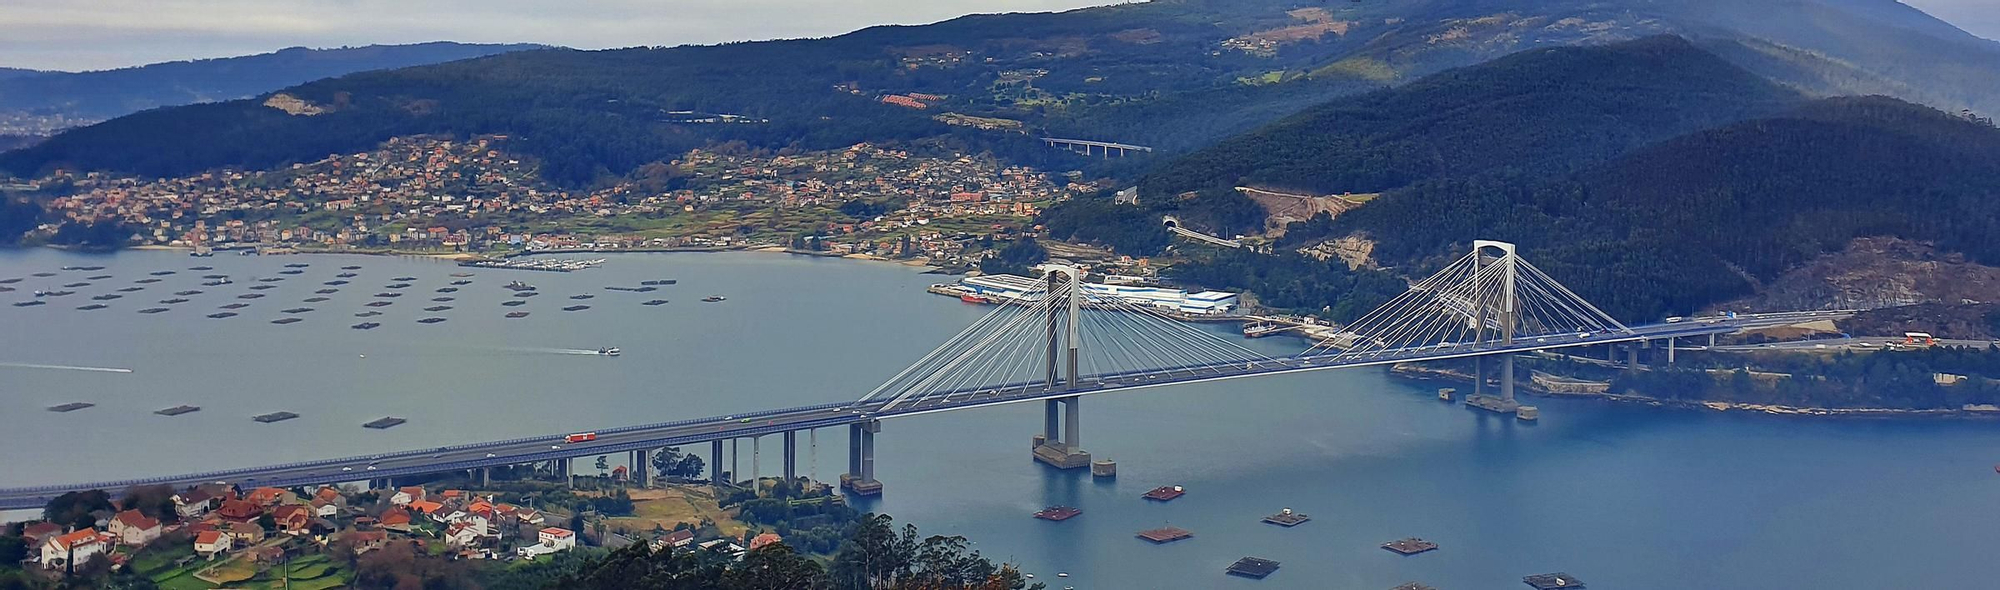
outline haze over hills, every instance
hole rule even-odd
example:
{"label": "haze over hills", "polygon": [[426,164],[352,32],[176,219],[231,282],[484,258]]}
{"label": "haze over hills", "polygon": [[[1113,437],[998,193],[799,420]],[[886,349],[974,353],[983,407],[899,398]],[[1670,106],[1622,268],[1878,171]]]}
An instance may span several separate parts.
{"label": "haze over hills", "polygon": [[[1056,13],[971,16],[926,26],[876,27],[833,38],[655,49],[527,52],[452,64],[352,75],[286,89],[299,115],[264,106],[263,98],[142,114],[71,134],[0,160],[0,167],[27,177],[56,164],[166,176],[226,166],[264,167],[366,148],[389,137],[419,133],[506,133],[519,138],[513,148],[548,161],[542,172],[563,184],[583,185],[714,142],[740,140],[760,147],[827,147],[952,133],[1025,162],[1045,155],[1027,135],[1043,133],[1117,140],[1181,152],[1257,126],[1336,96],[1402,83],[1443,69],[1476,63],[1526,48],[1606,42],[1679,32],[1739,65],[1815,94],[1888,93],[1950,109],[2000,110],[2000,48],[1890,0],[1799,0],[1745,10],[1730,2],[1415,0],[1347,2],[1165,0]],[[756,124],[691,126],[664,111],[740,114]],[[974,115],[1026,134],[968,130],[932,118],[942,112]],[[912,93],[931,95],[920,110],[881,103],[879,97]]]}
{"label": "haze over hills", "polygon": [[82,72],[41,72],[17,69],[0,69],[0,78],[9,82],[0,88],[0,119],[47,117],[73,121],[103,120],[151,108],[242,98],[313,80],[361,71],[397,68],[471,58],[543,46],[526,44],[471,44],[438,42],[406,45],[378,45],[327,49],[289,48],[270,53],[237,57],[169,62],[109,70]]}

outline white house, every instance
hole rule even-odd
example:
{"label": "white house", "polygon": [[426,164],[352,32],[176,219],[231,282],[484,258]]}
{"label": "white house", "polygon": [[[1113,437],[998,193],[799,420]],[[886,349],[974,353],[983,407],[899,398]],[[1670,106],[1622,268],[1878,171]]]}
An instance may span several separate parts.
{"label": "white house", "polygon": [[127,510],[117,513],[110,521],[106,529],[121,543],[132,546],[141,546],[159,538],[162,533],[162,524],[159,520],[145,516],[137,510]]}
{"label": "white house", "polygon": [[95,528],[86,528],[68,534],[52,537],[42,543],[40,562],[46,569],[56,569],[65,563],[85,563],[92,557],[109,551],[111,543],[99,535]]}
{"label": "white house", "polygon": [[232,547],[233,536],[225,534],[216,530],[206,530],[197,534],[194,545],[194,550],[198,554],[212,558],[216,555],[229,551]]}
{"label": "white house", "polygon": [[541,529],[539,536],[540,541],[544,545],[561,550],[570,549],[576,547],[576,534],[571,530],[555,527]]}

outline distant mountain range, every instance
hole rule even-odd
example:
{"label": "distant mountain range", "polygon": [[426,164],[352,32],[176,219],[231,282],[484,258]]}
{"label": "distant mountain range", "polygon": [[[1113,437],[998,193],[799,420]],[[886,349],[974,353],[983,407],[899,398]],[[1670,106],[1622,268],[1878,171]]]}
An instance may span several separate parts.
{"label": "distant mountain range", "polygon": [[[1735,65],[1813,95],[1886,94],[1943,108],[2000,112],[2000,43],[1980,39],[1892,0],[1787,0],[1782,2],[1611,0],[1160,0],[1055,13],[970,16],[930,25],[875,27],[832,38],[653,49],[518,52],[486,59],[347,75],[243,100],[142,113],[71,133],[0,158],[0,169],[28,176],[54,165],[168,176],[226,166],[265,167],[367,148],[392,136],[420,133],[504,133],[518,138],[511,148],[544,159],[543,173],[561,184],[584,185],[713,142],[740,140],[761,147],[825,147],[949,134],[1024,162],[1134,173],[1153,161],[1078,163],[1041,148],[1030,135],[1077,136],[1156,146],[1164,154],[1183,152],[1278,119],[1333,97],[1400,84],[1443,70],[1537,47],[1598,44],[1668,33],[1680,35]],[[1017,125],[1022,134],[969,130],[933,116],[947,111]],[[666,113],[688,111],[745,115],[758,124],[702,125]],[[923,94],[907,103],[880,98]]]}
{"label": "distant mountain range", "polygon": [[391,69],[472,58],[541,47],[527,44],[496,45],[438,42],[406,45],[377,45],[328,49],[289,48],[267,54],[151,64],[143,66],[88,72],[43,72],[13,68],[0,68],[0,78],[8,81],[0,87],[0,116],[57,116],[71,120],[103,120],[151,108],[243,98],[318,79],[370,70]]}

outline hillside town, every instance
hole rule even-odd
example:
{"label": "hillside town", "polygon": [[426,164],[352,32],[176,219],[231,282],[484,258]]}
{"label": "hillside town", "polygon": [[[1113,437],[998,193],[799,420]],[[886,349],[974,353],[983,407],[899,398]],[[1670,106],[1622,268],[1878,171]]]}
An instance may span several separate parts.
{"label": "hillside town", "polygon": [[935,146],[901,149],[863,143],[837,150],[774,154],[727,146],[689,152],[679,159],[651,164],[597,188],[568,190],[539,179],[535,162],[507,154],[505,136],[487,136],[465,141],[431,137],[393,138],[370,152],[338,155],[268,171],[229,170],[155,180],[98,173],[59,172],[33,182],[34,189],[54,196],[47,207],[55,214],[77,223],[116,221],[132,231],[135,243],[195,247],[243,245],[305,249],[470,252],[570,249],[732,248],[756,244],[794,245],[836,253],[877,253],[888,256],[948,256],[952,240],[1023,230],[1046,203],[1100,188],[1094,185]]}
{"label": "hillside town", "polygon": [[[380,489],[325,486],[310,488],[245,487],[216,482],[178,490],[162,486],[134,487],[114,497],[101,491],[70,493],[51,502],[40,520],[18,523],[0,532],[0,549],[15,547],[23,570],[50,580],[104,580],[122,576],[148,579],[162,588],[259,587],[343,588],[373,571],[391,568],[369,554],[384,551],[405,554],[389,560],[420,558],[506,562],[532,561],[594,545],[615,548],[637,543],[740,559],[745,553],[786,539],[770,527],[750,527],[727,516],[689,518],[635,519],[629,497],[663,493],[700,495],[711,490],[728,491],[737,503],[758,499],[759,492],[727,486],[638,482],[619,467],[601,477],[584,479],[587,490],[544,482],[515,481],[498,486],[507,490],[468,491],[437,483]],[[816,493],[824,486],[792,488],[766,481],[776,493]],[[816,497],[840,507],[838,497],[821,494]],[[578,504],[564,505],[565,498],[581,498]],[[606,510],[628,514],[614,519]]]}

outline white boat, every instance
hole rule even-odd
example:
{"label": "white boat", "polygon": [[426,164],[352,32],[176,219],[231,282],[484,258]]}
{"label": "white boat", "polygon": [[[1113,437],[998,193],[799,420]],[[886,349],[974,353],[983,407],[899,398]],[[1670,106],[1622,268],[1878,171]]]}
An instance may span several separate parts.
{"label": "white boat", "polygon": [[621,350],[616,347],[607,347],[598,349],[597,354],[605,356],[618,356],[621,354]]}

